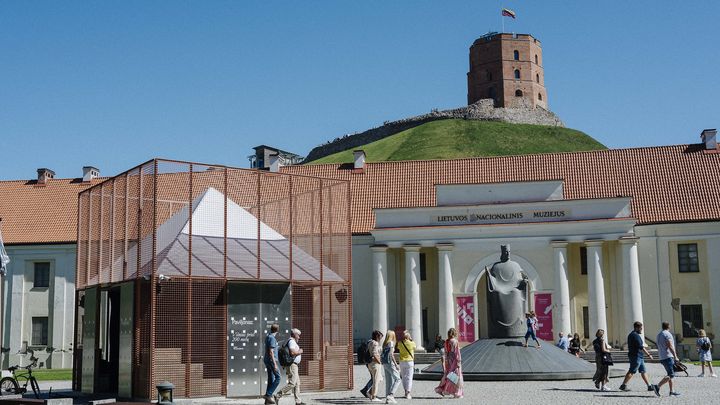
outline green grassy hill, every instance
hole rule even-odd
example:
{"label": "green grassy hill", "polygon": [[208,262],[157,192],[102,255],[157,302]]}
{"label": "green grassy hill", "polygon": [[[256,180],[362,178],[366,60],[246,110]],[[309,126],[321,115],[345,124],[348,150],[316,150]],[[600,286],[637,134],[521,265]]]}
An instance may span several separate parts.
{"label": "green grassy hill", "polygon": [[[440,159],[471,157],[515,155],[557,152],[568,152],[606,149],[606,147],[581,131],[559,127],[484,121],[477,121],[453,119],[430,122],[354,149],[364,149],[368,162],[386,161]],[[352,150],[346,150],[309,162],[309,164],[334,163],[347,163],[353,161]]]}

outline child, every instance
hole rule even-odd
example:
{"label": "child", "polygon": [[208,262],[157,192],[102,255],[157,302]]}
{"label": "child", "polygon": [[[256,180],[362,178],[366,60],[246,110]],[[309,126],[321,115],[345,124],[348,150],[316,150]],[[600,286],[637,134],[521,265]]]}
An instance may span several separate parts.
{"label": "child", "polygon": [[[699,360],[701,363],[702,369],[702,373],[697,377],[705,377],[705,366],[707,363],[711,377],[717,377],[713,370],[712,363],[712,354],[711,356],[712,345],[710,339],[706,335],[705,329],[700,329],[698,332],[699,337],[696,342],[696,346],[699,354]],[[702,348],[705,344],[705,349]]]}

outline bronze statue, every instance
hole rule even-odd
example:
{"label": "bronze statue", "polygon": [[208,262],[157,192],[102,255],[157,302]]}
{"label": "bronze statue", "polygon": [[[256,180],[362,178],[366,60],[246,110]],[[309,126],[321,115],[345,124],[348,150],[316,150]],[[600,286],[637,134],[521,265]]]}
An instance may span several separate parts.
{"label": "bronze statue", "polygon": [[511,260],[509,245],[501,245],[501,261],[494,263],[487,273],[488,295],[488,315],[489,323],[488,332],[490,338],[499,338],[523,336],[526,330],[524,315],[526,311],[526,302],[528,283],[528,279],[519,264]]}

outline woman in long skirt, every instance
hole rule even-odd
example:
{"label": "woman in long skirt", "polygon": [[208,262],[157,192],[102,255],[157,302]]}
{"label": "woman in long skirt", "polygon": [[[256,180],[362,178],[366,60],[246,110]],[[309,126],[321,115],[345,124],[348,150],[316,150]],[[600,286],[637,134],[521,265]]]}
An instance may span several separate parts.
{"label": "woman in long skirt", "polygon": [[443,369],[443,376],[439,385],[435,388],[435,392],[442,396],[447,395],[451,395],[455,398],[463,398],[463,379],[461,367],[461,355],[457,338],[458,334],[456,328],[450,328],[448,332],[448,337],[444,346],[444,352],[442,357]]}
{"label": "woman in long skirt", "polygon": [[596,372],[593,378],[596,388],[597,388],[603,391],[609,391],[607,384],[609,381],[608,377],[609,371],[609,366],[603,362],[604,353],[609,352],[609,348],[605,341],[603,329],[598,329],[596,333],[596,338],[593,342],[593,346],[596,356]]}

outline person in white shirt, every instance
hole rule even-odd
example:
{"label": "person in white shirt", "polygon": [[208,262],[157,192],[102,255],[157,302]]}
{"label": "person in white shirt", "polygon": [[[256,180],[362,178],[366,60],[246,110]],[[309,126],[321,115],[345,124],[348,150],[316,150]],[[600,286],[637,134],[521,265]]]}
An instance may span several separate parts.
{"label": "person in white shirt", "polygon": [[300,363],[303,350],[299,346],[297,342],[300,340],[301,331],[294,327],[291,331],[291,336],[287,343],[290,353],[294,358],[293,363],[289,366],[284,367],[287,378],[287,384],[274,397],[275,404],[278,404],[281,397],[293,394],[296,405],[304,404],[299,397],[300,393],[300,385],[298,364]]}

